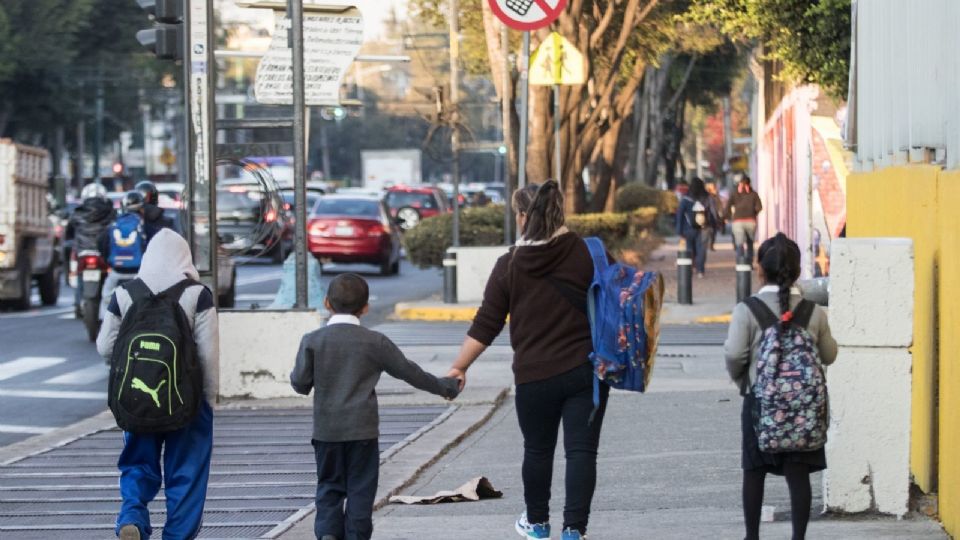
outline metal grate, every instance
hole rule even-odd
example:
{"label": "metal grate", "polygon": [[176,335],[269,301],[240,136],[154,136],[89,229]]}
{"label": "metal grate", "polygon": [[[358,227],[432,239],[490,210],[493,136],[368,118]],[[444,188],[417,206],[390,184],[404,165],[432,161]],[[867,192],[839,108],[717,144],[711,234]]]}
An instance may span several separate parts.
{"label": "metal grate", "polygon": [[[201,538],[261,538],[296,512],[312,503],[316,486],[315,459],[308,437],[312,427],[312,413],[306,409],[221,410],[216,414],[215,445]],[[79,540],[113,537],[113,524],[119,504],[117,460],[122,444],[119,430],[108,430],[81,438],[66,445],[0,468],[0,538],[7,540],[45,539],[55,536]],[[448,407],[382,407],[380,451],[386,451],[441,415]],[[164,519],[164,498],[162,490],[152,505],[151,518],[157,538]]]}

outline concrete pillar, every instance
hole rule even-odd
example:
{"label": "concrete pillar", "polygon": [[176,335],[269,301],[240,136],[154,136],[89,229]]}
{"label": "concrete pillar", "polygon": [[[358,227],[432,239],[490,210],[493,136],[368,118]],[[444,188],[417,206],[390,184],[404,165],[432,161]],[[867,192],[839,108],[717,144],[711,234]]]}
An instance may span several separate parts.
{"label": "concrete pillar", "polygon": [[508,252],[509,246],[495,246],[491,247],[456,247],[449,249],[457,255],[457,272],[456,276],[457,288],[457,303],[481,302],[488,279],[498,259]]}
{"label": "concrete pillar", "polygon": [[908,509],[910,478],[909,460],[910,450],[911,380],[914,297],[914,257],[912,240],[896,238],[836,239],[832,245],[829,319],[833,333],[840,347],[838,360],[827,372],[831,411],[831,425],[826,449],[828,468],[824,476],[825,504],[829,510],[850,513],[872,511],[903,517]]}

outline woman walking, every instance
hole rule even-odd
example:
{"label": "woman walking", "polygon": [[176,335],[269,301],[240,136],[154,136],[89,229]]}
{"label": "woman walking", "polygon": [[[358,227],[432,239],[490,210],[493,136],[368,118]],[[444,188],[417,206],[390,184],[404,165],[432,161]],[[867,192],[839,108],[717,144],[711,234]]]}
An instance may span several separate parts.
{"label": "woman walking", "polygon": [[694,268],[699,278],[704,277],[707,252],[709,248],[712,231],[716,226],[715,217],[715,212],[710,210],[713,205],[707,192],[703,180],[695,177],[691,182],[689,193],[681,198],[676,217],[676,232],[686,243],[687,249],[692,253]]}
{"label": "woman walking", "polygon": [[[728,373],[740,388],[744,398],[741,416],[742,430],[743,505],[747,540],[758,540],[765,480],[768,473],[785,477],[790,493],[793,540],[804,540],[811,509],[810,473],[826,469],[826,460],[822,442],[825,438],[825,427],[812,433],[821,439],[813,450],[777,452],[763,451],[755,427],[759,412],[757,392],[754,387],[758,378],[758,363],[765,364],[769,357],[762,352],[771,343],[776,346],[775,370],[796,359],[797,344],[804,345],[799,333],[786,347],[778,342],[790,324],[805,328],[812,342],[809,352],[822,365],[830,365],[837,357],[837,345],[831,334],[825,310],[802,299],[799,291],[794,285],[800,274],[801,253],[796,243],[780,233],[762,244],[758,252],[760,281],[766,284],[753,298],[735,308],[724,348]],[[783,425],[785,431],[796,430],[817,414],[808,415],[815,406],[807,404],[789,425]],[[790,389],[806,388],[809,380],[796,376]],[[766,396],[778,392],[779,385],[761,385]],[[776,327],[777,335],[764,337],[764,328]],[[784,420],[778,415],[769,420],[774,423]],[[776,337],[776,341],[769,342],[770,337]]]}
{"label": "woman walking", "polygon": [[609,387],[601,383],[599,408],[594,412],[593,395],[594,376],[589,358],[592,351],[591,331],[586,312],[586,291],[593,278],[593,264],[585,241],[564,226],[563,197],[557,181],[549,180],[541,186],[533,184],[515,191],[513,201],[522,237],[515,248],[498,260],[487,283],[483,301],[448,376],[458,377],[463,388],[468,368],[502,330],[509,314],[511,342],[514,352],[513,370],[516,384],[516,410],[524,442],[522,473],[526,510],[516,522],[515,529],[525,539],[550,539],[549,505],[554,456],[559,426],[563,424],[566,465],[566,495],[561,540],[579,540],[585,537],[596,480],[597,452]]}

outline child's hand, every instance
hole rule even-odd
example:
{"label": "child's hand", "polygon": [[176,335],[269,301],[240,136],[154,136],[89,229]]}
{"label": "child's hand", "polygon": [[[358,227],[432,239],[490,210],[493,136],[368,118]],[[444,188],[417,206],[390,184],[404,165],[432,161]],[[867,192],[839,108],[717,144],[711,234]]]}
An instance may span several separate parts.
{"label": "child's hand", "polygon": [[457,379],[458,383],[459,392],[462,392],[464,390],[466,383],[466,371],[456,368],[451,368],[448,372],[446,376]]}
{"label": "child's hand", "polygon": [[439,379],[444,387],[444,394],[443,396],[446,400],[451,401],[459,395],[459,381],[455,378],[447,376],[449,377],[443,377]]}

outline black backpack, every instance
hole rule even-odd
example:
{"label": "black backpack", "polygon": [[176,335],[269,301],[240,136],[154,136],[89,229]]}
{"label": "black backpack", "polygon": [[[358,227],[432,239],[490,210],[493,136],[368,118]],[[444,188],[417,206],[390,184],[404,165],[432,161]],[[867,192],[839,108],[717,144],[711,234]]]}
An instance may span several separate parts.
{"label": "black backpack", "polygon": [[203,380],[191,324],[179,303],[181,295],[189,286],[200,285],[197,281],[186,279],[155,295],[141,279],[135,279],[123,285],[133,301],[122,320],[112,356],[108,395],[108,404],[120,428],[133,433],[155,433],[175,431],[188,425],[198,412],[202,397]]}

